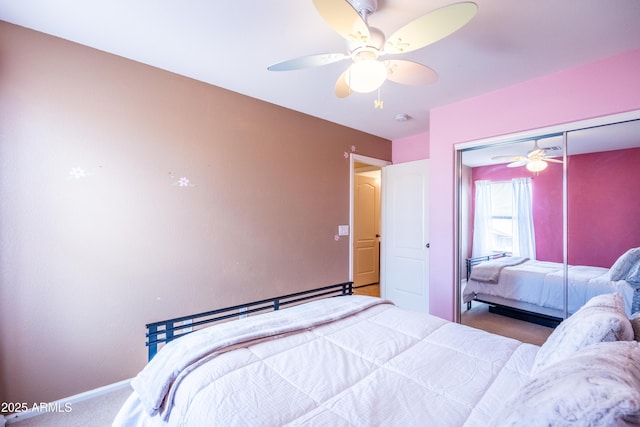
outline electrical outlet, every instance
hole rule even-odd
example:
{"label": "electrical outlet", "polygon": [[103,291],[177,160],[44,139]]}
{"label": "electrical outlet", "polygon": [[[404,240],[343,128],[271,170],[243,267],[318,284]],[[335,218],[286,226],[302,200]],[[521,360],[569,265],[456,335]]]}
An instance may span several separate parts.
{"label": "electrical outlet", "polygon": [[349,225],[339,225],[338,228],[338,235],[341,236],[348,236],[349,234]]}

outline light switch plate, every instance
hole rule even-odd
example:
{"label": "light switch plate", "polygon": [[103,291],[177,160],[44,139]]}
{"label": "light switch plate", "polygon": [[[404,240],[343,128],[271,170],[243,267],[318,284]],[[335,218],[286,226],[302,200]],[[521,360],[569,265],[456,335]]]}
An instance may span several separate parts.
{"label": "light switch plate", "polygon": [[338,228],[338,235],[341,236],[345,236],[349,235],[349,225],[339,225]]}

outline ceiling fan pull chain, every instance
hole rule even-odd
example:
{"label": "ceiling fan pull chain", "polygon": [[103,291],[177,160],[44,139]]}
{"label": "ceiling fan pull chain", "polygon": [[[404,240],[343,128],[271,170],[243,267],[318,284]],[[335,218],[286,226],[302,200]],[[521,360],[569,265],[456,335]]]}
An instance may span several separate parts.
{"label": "ceiling fan pull chain", "polygon": [[381,99],[380,92],[380,88],[378,88],[377,93],[377,98],[378,99],[374,100],[374,107],[375,109],[379,108],[382,109],[383,107],[383,102]]}

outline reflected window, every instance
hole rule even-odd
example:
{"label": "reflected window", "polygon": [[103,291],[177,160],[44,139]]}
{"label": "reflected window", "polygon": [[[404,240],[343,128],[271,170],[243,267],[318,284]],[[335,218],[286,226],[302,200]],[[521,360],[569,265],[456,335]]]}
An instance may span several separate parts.
{"label": "reflected window", "polygon": [[496,182],[490,184],[491,196],[491,226],[492,246],[491,250],[494,252],[512,252],[513,234],[513,206],[512,187],[510,182]]}
{"label": "reflected window", "polygon": [[514,255],[535,258],[535,235],[533,227],[532,202],[532,187],[530,178],[522,178],[504,182],[494,182],[486,180],[476,181],[473,245],[473,253],[474,257],[506,252]]}

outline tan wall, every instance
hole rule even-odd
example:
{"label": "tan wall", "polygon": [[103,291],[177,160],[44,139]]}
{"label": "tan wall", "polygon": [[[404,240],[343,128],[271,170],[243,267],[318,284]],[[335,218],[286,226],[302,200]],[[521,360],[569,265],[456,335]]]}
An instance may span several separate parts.
{"label": "tan wall", "polygon": [[[0,22],[0,401],[19,402],[50,401],[131,377],[145,364],[144,326],[146,322],[348,280],[348,239],[334,240],[338,225],[349,223],[349,165],[343,154],[353,143],[359,154],[391,160],[391,142],[92,49]],[[87,176],[75,180],[69,173],[74,168],[82,168]],[[186,176],[194,186],[181,187],[174,183]]]}

